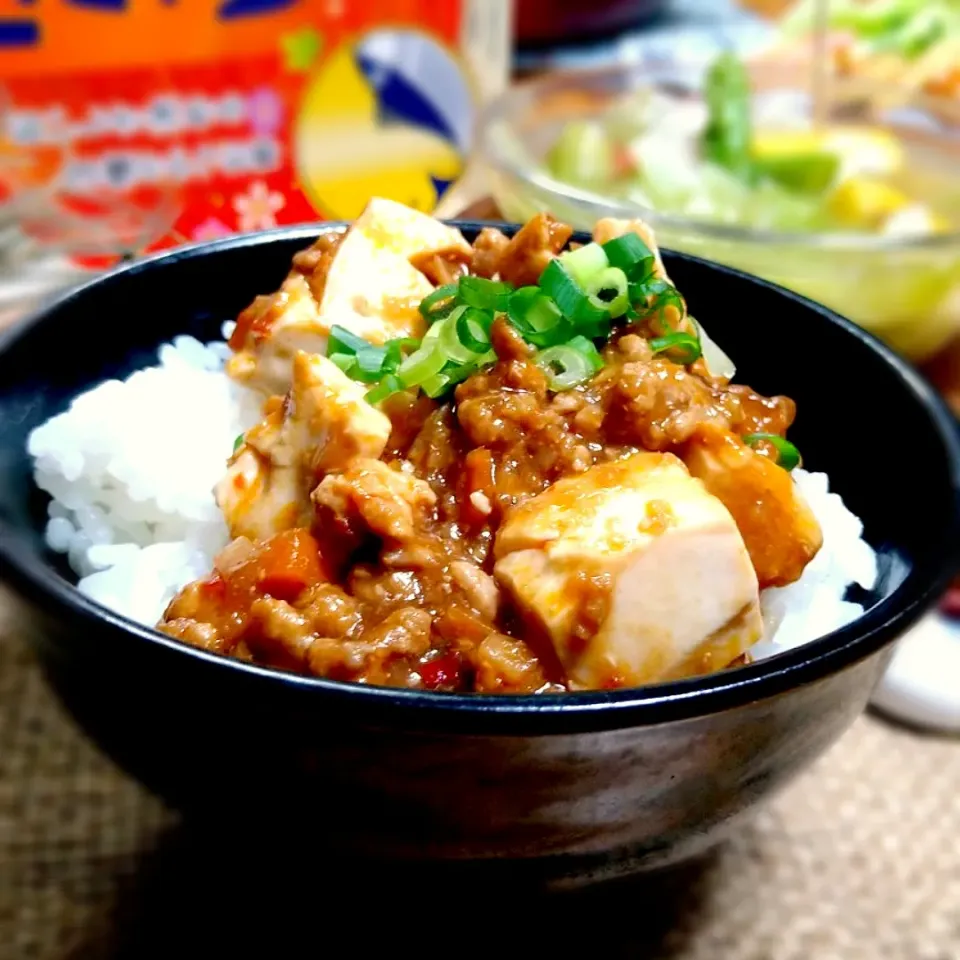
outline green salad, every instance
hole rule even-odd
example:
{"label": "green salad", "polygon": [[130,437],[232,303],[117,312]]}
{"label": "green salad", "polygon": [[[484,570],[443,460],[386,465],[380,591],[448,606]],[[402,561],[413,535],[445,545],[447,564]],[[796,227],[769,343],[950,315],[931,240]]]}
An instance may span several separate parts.
{"label": "green salad", "polygon": [[930,194],[936,179],[927,167],[919,178],[905,144],[887,130],[872,126],[832,125],[813,130],[803,114],[780,96],[754,97],[745,66],[732,54],[722,54],[706,73],[701,98],[647,89],[636,92],[597,117],[566,122],[545,160],[549,171],[557,179],[598,194],[699,220],[781,231],[835,231],[898,235],[918,235],[949,231],[954,225]]}

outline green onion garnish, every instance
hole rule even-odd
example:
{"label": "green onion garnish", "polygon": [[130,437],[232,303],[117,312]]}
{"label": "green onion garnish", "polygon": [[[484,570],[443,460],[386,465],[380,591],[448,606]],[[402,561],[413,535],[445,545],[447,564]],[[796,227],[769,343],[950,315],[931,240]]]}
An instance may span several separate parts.
{"label": "green onion garnish", "polygon": [[387,351],[385,347],[377,346],[367,343],[365,348],[357,351],[356,356],[357,363],[352,375],[356,379],[366,382],[375,382],[389,370],[385,369],[387,358]]}
{"label": "green onion garnish", "polygon": [[[514,289],[510,284],[469,275],[437,289],[425,297],[418,308],[429,324],[423,339],[398,338],[377,346],[341,327],[332,328],[328,357],[351,378],[374,385],[366,396],[374,404],[400,390],[417,388],[434,398],[498,359],[490,341],[495,315],[504,313],[526,342],[541,349],[534,361],[543,367],[553,390],[565,390],[589,378],[604,364],[592,340],[609,337],[615,320],[627,314],[632,320],[673,303],[683,316],[683,300],[669,283],[653,277],[654,255],[642,238],[631,233],[603,245],[591,243],[553,259],[541,275],[538,285]],[[699,346],[696,337],[686,334],[663,347],[689,356]],[[631,308],[631,298],[636,298],[643,313]]]}
{"label": "green onion garnish", "polygon": [[393,394],[404,390],[405,386],[399,377],[394,374],[387,374],[379,383],[365,394],[365,398],[368,403],[373,404],[379,403]]}
{"label": "green onion garnish", "polygon": [[346,375],[351,376],[357,365],[356,355],[339,352],[329,354],[328,358],[342,370]]}
{"label": "green onion garnish", "polygon": [[560,259],[553,259],[540,277],[539,284],[544,293],[553,299],[561,313],[577,326],[582,323],[591,323],[608,316],[607,310],[593,305],[585,293],[566,269]]}
{"label": "green onion garnish", "polygon": [[649,343],[654,354],[665,353],[672,361],[682,365],[689,365],[698,359],[701,354],[701,346],[698,338],[692,334],[681,332],[674,332],[663,336],[651,339]]}
{"label": "green onion garnish", "polygon": [[341,326],[332,325],[328,342],[328,356],[335,354],[353,355],[370,346],[369,342]]}
{"label": "green onion garnish", "polygon": [[559,259],[569,274],[580,287],[584,289],[590,284],[595,276],[609,266],[609,260],[602,246],[596,243],[588,243],[580,248],[560,254]]}
{"label": "green onion garnish", "polygon": [[451,387],[473,375],[486,365],[496,361],[496,354],[491,351],[479,357],[474,362],[465,364],[447,364],[440,373],[436,374],[421,384],[421,388],[426,395],[432,398],[438,398]]}
{"label": "green onion garnish", "polygon": [[435,338],[427,342],[426,337],[421,347],[405,359],[398,368],[397,375],[405,387],[414,387],[420,385],[440,372],[446,362],[443,350]]}
{"label": "green onion garnish", "polygon": [[385,345],[387,347],[388,353],[392,355],[394,350],[396,350],[396,356],[401,360],[403,352],[409,352],[417,349],[420,345],[421,341],[414,337],[404,337],[402,338],[395,338],[388,341]]}
{"label": "green onion garnish", "polygon": [[505,312],[507,308],[507,301],[513,289],[510,284],[473,276],[463,276],[458,283],[459,299],[468,306],[481,310],[493,312]]}
{"label": "green onion garnish", "polygon": [[[337,346],[342,350],[329,353],[327,357],[347,375],[362,382],[375,383],[388,374],[394,373],[403,360],[404,352],[417,348],[420,341],[414,338],[395,338],[380,346],[369,343],[340,328],[336,336]],[[341,352],[344,348],[352,352]],[[344,334],[350,334],[345,339]]]}
{"label": "green onion garnish", "polygon": [[571,319],[575,317],[581,304],[585,299],[583,292],[558,259],[554,259],[548,265],[540,277],[539,284],[544,293],[554,301],[562,315]]}
{"label": "green onion garnish", "polygon": [[462,316],[474,309],[461,304],[440,322],[440,330],[438,336],[438,342],[448,360],[452,360],[458,363],[466,363],[476,359],[477,351],[465,346],[460,340],[458,334],[458,324]]}
{"label": "green onion garnish", "polygon": [[577,336],[567,343],[542,350],[534,357],[534,362],[545,371],[549,387],[555,391],[567,390],[589,380],[603,365],[603,361],[593,343],[585,337]]}
{"label": "green onion garnish", "polygon": [[569,339],[573,332],[571,323],[563,317],[556,305],[538,286],[527,286],[517,289],[509,298],[507,314],[510,322],[527,341],[539,347],[553,346]]}
{"label": "green onion garnish", "polygon": [[450,387],[450,379],[446,374],[438,373],[421,383],[420,387],[424,394],[433,399],[437,398],[445,392]]}
{"label": "green onion garnish", "polygon": [[630,304],[628,296],[628,279],[623,270],[617,267],[607,267],[595,274],[585,286],[585,291],[591,304],[607,312],[610,317],[614,319],[624,315]]}
{"label": "green onion garnish", "polygon": [[245,435],[242,433],[236,437],[233,446],[233,453],[236,453],[239,448],[244,444],[244,439]]}
{"label": "green onion garnish", "polygon": [[802,460],[798,448],[792,443],[779,435],[766,433],[757,433],[744,436],[743,441],[753,448],[764,442],[769,444],[777,450],[777,464],[789,472],[801,464]]}
{"label": "green onion garnish", "polygon": [[[673,307],[677,314],[677,321],[681,321],[686,314],[685,301],[673,285],[660,278],[651,278],[646,281],[629,285],[628,295],[639,316],[643,318],[654,316],[661,321],[665,320],[665,313],[668,307]],[[667,324],[672,329],[674,324]]]}
{"label": "green onion garnish", "polygon": [[455,307],[458,288],[457,282],[441,286],[425,297],[419,305],[419,311],[424,318],[431,322],[439,319],[448,314]]}
{"label": "green onion garnish", "polygon": [[456,334],[460,344],[466,349],[478,354],[486,353],[490,348],[490,331],[493,320],[493,315],[479,309],[467,308],[456,320]]}
{"label": "green onion garnish", "polygon": [[603,314],[591,320],[582,322],[577,326],[578,333],[592,340],[602,339],[604,340],[608,339],[612,331],[613,325],[609,314]]}
{"label": "green onion garnish", "polygon": [[446,371],[447,375],[451,378],[451,382],[455,383],[459,383],[480,370],[484,367],[496,362],[498,358],[496,353],[492,349],[478,358],[473,363],[469,364],[460,365],[453,369]]}
{"label": "green onion garnish", "polygon": [[634,279],[642,279],[651,273],[655,263],[654,254],[640,236],[635,233],[631,232],[607,242],[602,246],[611,266],[617,267],[630,277]]}

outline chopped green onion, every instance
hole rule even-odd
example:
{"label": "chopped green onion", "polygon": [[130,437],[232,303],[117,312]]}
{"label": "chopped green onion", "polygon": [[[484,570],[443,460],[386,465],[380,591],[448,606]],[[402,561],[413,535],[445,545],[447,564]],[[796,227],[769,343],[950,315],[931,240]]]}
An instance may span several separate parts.
{"label": "chopped green onion", "polygon": [[789,472],[801,464],[802,460],[798,448],[788,440],[775,434],[764,433],[750,434],[743,437],[744,442],[753,448],[761,443],[766,442],[775,448],[777,452],[777,464]]}
{"label": "chopped green onion", "polygon": [[[681,295],[670,283],[660,278],[653,278],[643,283],[631,284],[628,293],[630,301],[635,306],[640,317],[648,317],[654,314],[658,320],[664,320],[667,307],[673,307],[677,314],[676,321],[682,320],[686,313],[686,305]],[[672,330],[673,325],[668,324]]]}
{"label": "chopped green onion", "polygon": [[347,376],[351,375],[357,365],[357,360],[356,356],[352,354],[342,353],[331,353],[328,358],[342,370]]}
{"label": "chopped green onion", "polygon": [[561,313],[576,325],[587,324],[601,320],[608,315],[606,309],[594,306],[560,260],[555,258],[542,273],[539,284],[544,293],[553,299]]}
{"label": "chopped green onion", "polygon": [[623,315],[629,306],[628,289],[628,278],[622,269],[615,267],[607,267],[596,274],[584,287],[591,304],[606,311],[613,318],[617,318]]}
{"label": "chopped green onion", "polygon": [[456,320],[456,334],[460,343],[464,348],[480,355],[490,349],[490,331],[493,321],[493,315],[479,309],[468,308]]}
{"label": "chopped green onion", "polygon": [[414,387],[422,384],[441,370],[446,362],[446,357],[438,342],[433,339],[429,342],[425,339],[421,347],[405,359],[398,368],[397,375],[405,387]]}
{"label": "chopped green onion", "polygon": [[471,307],[492,312],[506,312],[508,299],[513,289],[510,284],[468,275],[461,278],[459,282],[459,299],[465,304]]}
{"label": "chopped green onion", "polygon": [[330,333],[327,351],[329,356],[338,353],[353,355],[371,345],[365,339],[338,325],[332,325]]}
{"label": "chopped green onion", "polygon": [[365,394],[366,401],[371,404],[375,404],[380,402],[393,394],[401,391],[405,389],[405,385],[397,375],[393,374],[388,374],[374,387]]}
{"label": "chopped green onion", "polygon": [[447,364],[441,371],[422,383],[421,388],[426,395],[434,399],[438,398],[451,387],[467,379],[488,364],[495,362],[498,356],[491,351],[479,357],[474,362],[463,364]]}
{"label": "chopped green onion", "polygon": [[429,343],[438,339],[440,334],[442,325],[438,323],[436,323],[429,327],[421,341],[421,346],[427,346]]}
{"label": "chopped green onion", "polygon": [[611,266],[621,269],[630,279],[641,280],[647,277],[652,271],[656,262],[654,254],[640,236],[635,233],[631,232],[607,242],[602,246]]}
{"label": "chopped green onion", "polygon": [[421,383],[420,388],[430,398],[435,399],[439,397],[447,390],[450,385],[450,379],[445,373],[437,373]]}
{"label": "chopped green onion", "polygon": [[440,319],[448,314],[456,304],[456,299],[458,292],[458,283],[450,283],[436,289],[424,298],[419,305],[419,311],[424,318],[431,322]]}
{"label": "chopped green onion", "polygon": [[613,325],[609,314],[604,314],[594,319],[580,323],[577,327],[578,332],[591,340],[606,339],[611,335]]}
{"label": "chopped green onion", "polygon": [[661,296],[675,290],[669,282],[657,277],[649,277],[641,281],[629,284],[629,297],[634,304],[641,304],[643,308],[649,310]]}
{"label": "chopped green onion", "polygon": [[549,387],[555,391],[567,390],[590,379],[603,365],[603,361],[592,342],[583,336],[577,336],[567,343],[542,350],[534,358],[534,362],[545,371]]}
{"label": "chopped green onion", "polygon": [[470,362],[476,358],[477,351],[467,348],[459,339],[457,329],[460,318],[472,309],[463,304],[454,309],[451,313],[440,322],[440,329],[437,342],[441,347],[446,359],[461,363]]}
{"label": "chopped green onion", "polygon": [[585,298],[583,292],[565,268],[559,259],[553,259],[540,276],[539,285],[543,292],[553,300],[562,314],[571,319],[575,316],[580,305]]}
{"label": "chopped green onion", "polygon": [[384,343],[385,353],[381,367],[381,371],[385,374],[395,372],[403,357],[400,343],[396,340],[391,340]]}
{"label": "chopped green onion", "polygon": [[458,383],[479,371],[483,368],[497,362],[498,356],[492,349],[479,356],[476,360],[469,364],[464,364],[448,368],[443,372],[450,378],[452,383]]}
{"label": "chopped green onion", "polygon": [[607,255],[602,247],[596,243],[588,243],[580,248],[562,253],[558,258],[570,275],[581,288],[586,288],[597,274],[609,266]]}
{"label": "chopped green onion", "polygon": [[242,433],[237,436],[234,442],[233,449],[233,453],[236,453],[239,448],[244,444],[244,439],[245,435]]}
{"label": "chopped green onion", "polygon": [[511,323],[527,341],[539,347],[547,347],[566,341],[573,334],[572,325],[562,315],[556,305],[538,286],[526,286],[514,291],[509,300],[507,314]]}
{"label": "chopped green onion", "polygon": [[420,346],[421,342],[418,338],[412,337],[403,337],[389,340],[385,345],[388,349],[388,352],[395,347],[401,354],[405,352],[416,350]]}
{"label": "chopped green onion", "polygon": [[381,369],[383,374],[395,373],[403,359],[405,352],[409,352],[418,348],[420,344],[419,339],[407,337],[405,338],[395,338],[388,341],[384,344],[385,354]]}
{"label": "chopped green onion", "polygon": [[430,397],[435,399],[443,394],[451,387],[465,380],[482,369],[485,365],[495,362],[497,357],[493,351],[489,351],[473,362],[464,364],[447,364],[442,371],[421,384],[421,389]]}
{"label": "chopped green onion", "polygon": [[701,346],[698,338],[692,334],[681,332],[674,332],[661,337],[654,338],[649,341],[650,346],[654,354],[666,353],[671,360],[682,365],[689,365],[698,359],[701,354]]}
{"label": "chopped green onion", "polygon": [[387,357],[387,348],[366,344],[365,348],[357,351],[356,356],[357,365],[351,375],[356,379],[366,382],[374,382],[380,379],[386,372],[384,368]]}
{"label": "chopped green onion", "polygon": [[602,368],[604,364],[603,359],[592,341],[584,336],[579,335],[572,338],[567,345],[575,349],[586,357],[591,363],[595,372]]}

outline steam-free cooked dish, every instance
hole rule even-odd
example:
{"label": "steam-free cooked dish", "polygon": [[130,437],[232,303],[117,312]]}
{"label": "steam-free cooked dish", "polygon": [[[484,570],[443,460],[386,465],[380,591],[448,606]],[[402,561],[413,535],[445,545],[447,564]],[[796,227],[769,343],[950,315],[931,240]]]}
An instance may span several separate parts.
{"label": "steam-free cooked dish", "polygon": [[[708,673],[810,638],[857,616],[861,607],[843,600],[850,582],[872,587],[874,559],[857,522],[819,475],[806,473],[787,435],[797,409],[787,396],[766,397],[732,380],[735,370],[670,281],[650,230],[640,221],[600,220],[590,243],[570,246],[571,228],[541,213],[510,237],[489,226],[471,243],[456,229],[389,201],[374,199],[348,232],[325,234],[298,255],[279,290],[259,297],[226,330],[227,346],[182,338],[161,350],[161,365],[93,389],[29,439],[40,485],[52,494],[47,542],[68,554],[87,593],[185,643],[258,664],[339,680],[453,692],[515,693],[618,688]],[[159,459],[150,451],[167,439],[176,449]]]}

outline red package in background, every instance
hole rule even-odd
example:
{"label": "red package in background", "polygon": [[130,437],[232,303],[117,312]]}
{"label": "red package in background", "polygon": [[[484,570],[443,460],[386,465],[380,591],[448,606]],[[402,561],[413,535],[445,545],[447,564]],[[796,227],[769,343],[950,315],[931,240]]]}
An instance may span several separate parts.
{"label": "red package in background", "polygon": [[12,203],[26,233],[78,257],[114,254],[315,219],[350,219],[373,193],[429,211],[465,168],[478,107],[506,84],[510,47],[510,0],[381,0],[362,4],[339,0],[53,0],[26,5],[8,0],[0,6],[0,61],[2,65],[0,199]]}

